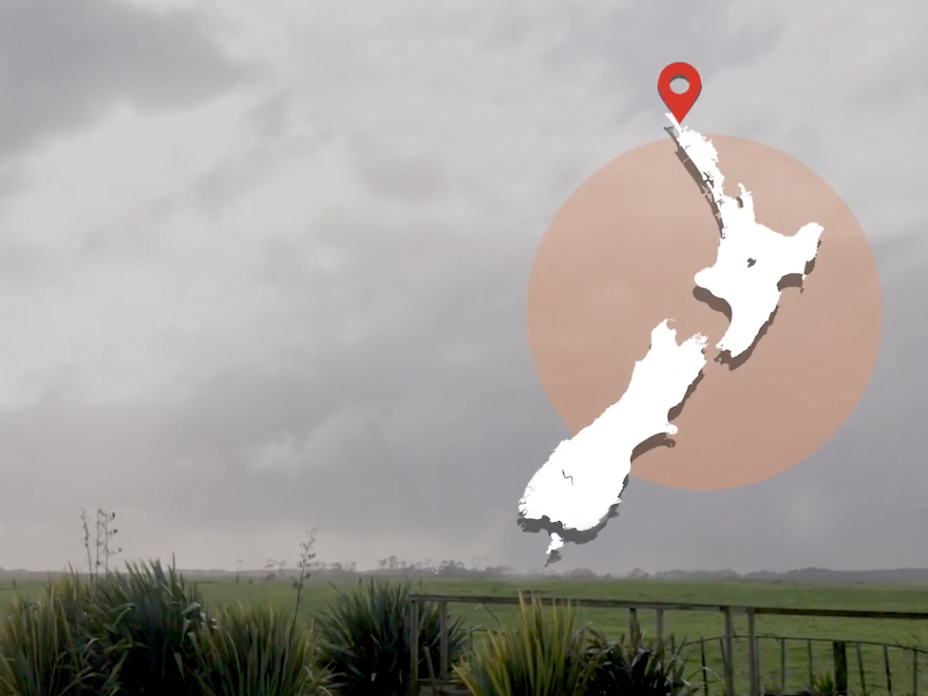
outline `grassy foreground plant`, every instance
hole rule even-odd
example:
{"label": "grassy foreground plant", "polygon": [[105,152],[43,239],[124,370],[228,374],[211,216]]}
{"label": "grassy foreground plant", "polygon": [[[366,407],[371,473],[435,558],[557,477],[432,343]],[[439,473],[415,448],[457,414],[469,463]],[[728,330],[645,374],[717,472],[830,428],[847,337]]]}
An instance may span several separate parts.
{"label": "grassy foreground plant", "polygon": [[682,647],[674,647],[667,639],[659,641],[645,641],[639,631],[633,632],[627,642],[624,636],[617,642],[608,640],[604,634],[598,631],[590,631],[591,639],[587,651],[588,659],[596,664],[596,669],[587,691],[587,696],[613,696],[617,694],[634,694],[638,696],[688,696],[698,691],[684,676],[686,665],[681,653]]}
{"label": "grassy foreground plant", "polygon": [[827,673],[813,675],[812,681],[808,688],[817,696],[836,696],[837,692],[837,687],[832,674]]}
{"label": "grassy foreground plant", "polygon": [[313,671],[314,640],[310,629],[293,628],[273,606],[244,609],[241,605],[235,610],[223,610],[200,635],[201,659],[199,673],[204,696],[309,696],[313,694],[325,694],[323,673]]}
{"label": "grassy foreground plant", "polygon": [[171,567],[164,569],[158,561],[145,564],[128,564],[126,573],[112,573],[96,578],[90,586],[90,612],[100,626],[99,640],[113,651],[120,650],[119,683],[124,692],[138,696],[149,694],[170,694],[174,696],[196,696],[199,686],[195,671],[198,661],[198,634],[207,621],[198,590]]}
{"label": "grassy foreground plant", "polygon": [[568,603],[544,606],[537,597],[527,602],[520,596],[519,616],[516,624],[488,637],[476,645],[474,656],[454,670],[474,696],[583,696],[598,665],[586,651],[587,632],[585,627],[578,627],[576,610]]}
{"label": "grassy foreground plant", "polygon": [[90,601],[88,584],[77,575],[69,574],[49,583],[38,602],[15,597],[0,621],[0,693],[21,696],[108,696],[116,693],[119,656],[94,638],[91,620],[86,611]]}
{"label": "grassy foreground plant", "polygon": [[[409,597],[412,586],[408,583],[394,583],[371,577],[365,584],[362,580],[352,592],[337,591],[333,604],[319,615],[316,622],[318,661],[330,672],[331,686],[336,691],[354,696],[391,696],[407,692],[410,661]],[[426,650],[436,670],[439,663],[439,607],[433,604],[420,605],[419,644],[420,648],[419,677],[428,678]],[[448,649],[449,663],[456,663],[462,652],[465,636],[461,620],[448,617]]]}

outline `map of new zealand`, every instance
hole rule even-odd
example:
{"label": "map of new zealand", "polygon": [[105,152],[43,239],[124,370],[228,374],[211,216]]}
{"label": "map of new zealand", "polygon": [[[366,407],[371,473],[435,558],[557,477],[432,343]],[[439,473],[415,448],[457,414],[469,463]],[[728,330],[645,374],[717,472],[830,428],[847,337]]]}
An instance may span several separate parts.
{"label": "map of new zealand", "polygon": [[[561,442],[544,465],[532,477],[519,504],[519,520],[524,526],[533,524],[549,532],[548,562],[558,561],[564,542],[600,528],[616,511],[629,476],[633,450],[656,435],[675,435],[678,430],[670,421],[670,412],[682,404],[695,387],[707,361],[707,336],[699,332],[679,341],[669,316],[652,329],[649,349],[634,366],[625,393],[593,422],[571,438]],[[728,328],[716,346],[716,360],[733,360],[747,355],[778,308],[783,280],[793,277],[803,280],[813,267],[824,227],[813,220],[787,235],[768,228],[756,220],[753,195],[742,184],[737,198],[726,195],[717,151],[710,140],[680,124],[672,114],[666,114],[671,123],[669,131],[677,145],[681,163],[699,178],[707,203],[707,214],[715,214],[720,236],[715,264],[698,272],[693,279],[696,291],[702,290],[726,304],[731,314]]]}

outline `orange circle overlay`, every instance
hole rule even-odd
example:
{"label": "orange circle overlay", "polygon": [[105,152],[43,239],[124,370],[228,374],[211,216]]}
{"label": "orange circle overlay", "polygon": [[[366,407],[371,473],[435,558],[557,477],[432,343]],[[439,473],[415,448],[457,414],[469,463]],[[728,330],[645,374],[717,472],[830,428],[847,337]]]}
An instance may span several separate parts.
{"label": "orange circle overlay", "polygon": [[708,336],[704,374],[672,422],[680,429],[672,440],[633,458],[631,476],[671,487],[701,490],[732,488],[762,481],[790,468],[820,448],[853,411],[870,378],[878,351],[881,323],[881,295],[876,264],[866,236],[840,196],[806,166],[782,152],[743,138],[713,135],[728,196],[737,196],[739,182],[753,193],[757,221],[782,234],[791,235],[809,221],[824,227],[814,267],[799,287],[784,287],[775,316],[745,361],[734,367],[717,361],[716,344],[728,326],[728,317],[694,295],[694,274],[715,263],[720,231],[708,201],[676,153],[676,144],[669,138],[644,145],[613,160],[586,180],[562,205],[544,236],[531,269],[527,301],[528,336],[538,378],[573,437],[625,393],[635,362],[647,355],[651,330],[666,318],[677,332],[678,343],[699,332]]}

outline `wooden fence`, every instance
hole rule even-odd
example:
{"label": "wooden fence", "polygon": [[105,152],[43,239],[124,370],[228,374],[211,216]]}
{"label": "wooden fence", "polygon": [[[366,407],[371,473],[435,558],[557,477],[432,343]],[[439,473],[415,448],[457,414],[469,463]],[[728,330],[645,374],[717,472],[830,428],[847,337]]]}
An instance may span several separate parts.
{"label": "wooden fence", "polygon": [[[721,636],[690,641],[683,646],[698,651],[703,674],[707,674],[707,650],[718,644],[723,671],[718,680],[723,686],[725,696],[735,696],[737,653],[744,652],[748,696],[761,696],[762,676],[760,658],[762,641],[775,641],[779,648],[779,694],[786,688],[788,674],[786,643],[806,643],[808,658],[808,674],[810,682],[814,673],[813,644],[830,643],[831,670],[836,693],[847,696],[849,675],[859,676],[860,694],[880,693],[919,696],[919,658],[927,652],[917,647],[858,641],[843,641],[758,634],[756,630],[757,616],[782,616],[887,620],[927,621],[928,612],[898,612],[830,609],[810,609],[688,603],[672,603],[595,599],[559,598],[537,595],[542,602],[569,602],[578,608],[619,609],[628,611],[630,632],[638,629],[640,611],[654,611],[656,640],[663,638],[665,611],[706,612],[721,615],[722,631]],[[439,665],[428,665],[433,675],[429,685],[433,691],[452,687],[448,650],[448,604],[493,605],[518,605],[520,597],[412,594],[409,599],[409,626],[419,626],[420,609],[424,603],[436,603],[439,608]],[[868,680],[863,657],[863,646],[881,648],[885,673],[881,679]],[[417,696],[420,691],[418,676],[419,655],[418,630],[410,630],[410,695]],[[910,656],[912,669],[906,684],[893,681],[890,651],[901,651]],[[747,625],[747,635],[736,634],[733,621],[736,617],[744,617]],[[856,672],[848,665],[848,646],[853,648],[852,658],[856,658]],[[704,678],[701,686],[705,696],[709,696],[710,680]],[[745,651],[735,650],[738,643],[746,643]]]}

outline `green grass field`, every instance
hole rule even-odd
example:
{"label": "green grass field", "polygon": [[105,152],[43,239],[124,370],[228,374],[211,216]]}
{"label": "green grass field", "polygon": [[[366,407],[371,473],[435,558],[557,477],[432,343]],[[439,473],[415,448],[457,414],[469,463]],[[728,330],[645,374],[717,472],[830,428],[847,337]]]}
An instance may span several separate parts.
{"label": "green grass field", "polygon": [[[906,611],[928,610],[928,586],[882,585],[818,586],[747,581],[701,582],[641,581],[606,579],[573,579],[477,578],[455,579],[428,578],[421,581],[422,590],[433,594],[515,596],[521,589],[558,597],[789,607]],[[808,684],[808,639],[822,639],[812,643],[814,670],[818,673],[831,671],[832,640],[848,640],[848,670],[851,693],[888,694],[882,646],[861,645],[866,690],[861,686],[855,641],[928,648],[928,622],[759,616],[756,625],[757,634],[802,639],[785,641],[787,672],[786,693],[793,693]],[[667,612],[664,619],[665,635],[693,642],[687,653],[691,669],[700,670],[701,662],[699,639],[703,638],[707,667],[721,678],[720,638],[724,631],[721,613]],[[295,591],[286,580],[199,581],[207,606],[270,602],[285,607],[294,605]],[[471,603],[451,604],[450,613],[464,618],[468,626],[493,629],[503,626],[515,615],[516,607],[502,606],[481,607]],[[330,602],[337,588],[347,590],[358,584],[357,576],[334,580],[310,579],[300,613],[307,621]],[[892,677],[892,694],[913,694],[913,653],[892,647],[888,651]],[[594,609],[581,611],[582,618],[614,638],[627,631],[629,618],[625,610]],[[779,690],[781,646],[775,638],[760,640],[762,681]],[[739,693],[746,693],[747,658],[746,641],[740,637],[735,646],[736,681]],[[917,657],[918,690],[928,695],[928,656]],[[639,622],[648,636],[654,634],[654,614],[640,611]],[[15,590],[6,582],[0,589],[0,604],[9,600]],[[32,595],[40,585],[20,582],[16,591]],[[735,632],[741,636],[747,635],[744,617],[735,617]],[[721,693],[721,683],[710,684],[710,693]]]}
{"label": "green grass field", "polygon": [[[901,611],[928,610],[928,587],[899,585],[857,585],[824,587],[739,581],[706,583],[596,579],[592,580],[556,579],[530,581],[518,578],[492,579],[430,579],[422,580],[423,591],[435,594],[513,596],[521,590],[540,592],[556,597],[731,604],[737,605]],[[814,672],[827,672],[832,666],[832,640],[863,641],[918,647],[928,647],[928,622],[877,620],[861,620],[758,616],[755,628],[760,635],[822,639],[811,644]],[[665,634],[692,641],[703,639],[707,667],[721,678],[722,664],[719,638],[724,632],[722,616],[716,613],[668,612],[664,618]],[[217,603],[271,601],[283,604],[293,602],[294,590],[284,582],[257,581],[253,584],[226,582],[202,585],[206,600]],[[462,604],[450,606],[451,613],[463,617],[469,626],[493,629],[506,624],[515,614],[515,607]],[[786,690],[793,693],[808,684],[809,643],[798,639],[784,642],[787,671]],[[883,647],[865,644],[860,647],[867,693],[887,693]],[[913,693],[912,653],[899,649],[888,649],[894,694]],[[627,631],[629,618],[625,610],[582,610],[583,619],[615,638]],[[765,683],[779,688],[781,647],[777,639],[760,640],[760,667]],[[327,605],[336,590],[327,582],[311,582],[302,611],[307,618]],[[747,641],[742,639],[735,644],[736,682],[742,694],[747,677]],[[848,647],[849,684],[854,693],[863,694],[855,646]],[[654,613],[641,612],[638,621],[647,634],[654,635]],[[920,655],[918,668],[924,676],[921,690],[928,694],[928,659]],[[688,654],[693,669],[701,668],[701,649],[695,642]],[[735,619],[735,631],[741,636],[747,635],[744,617]],[[357,578],[332,583],[344,590],[356,585]],[[711,693],[720,693],[721,684],[712,684]]]}

